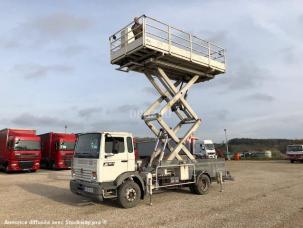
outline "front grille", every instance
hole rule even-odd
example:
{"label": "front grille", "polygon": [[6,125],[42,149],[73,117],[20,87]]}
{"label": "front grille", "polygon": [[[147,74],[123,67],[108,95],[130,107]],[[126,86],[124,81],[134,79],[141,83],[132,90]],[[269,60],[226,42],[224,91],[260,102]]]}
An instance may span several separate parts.
{"label": "front grille", "polygon": [[34,162],[32,161],[19,161],[19,167],[22,169],[31,169],[33,166]]}
{"label": "front grille", "polygon": [[35,159],[39,157],[39,155],[33,154],[19,154],[21,155],[16,155],[16,158],[20,159],[18,160],[27,159]]}
{"label": "front grille", "polygon": [[68,160],[71,160],[73,157],[73,155],[71,154],[67,155],[66,156],[65,154],[64,159]]}
{"label": "front grille", "polygon": [[89,181],[91,181],[92,173],[91,171],[82,169],[74,169],[75,177],[77,179]]}

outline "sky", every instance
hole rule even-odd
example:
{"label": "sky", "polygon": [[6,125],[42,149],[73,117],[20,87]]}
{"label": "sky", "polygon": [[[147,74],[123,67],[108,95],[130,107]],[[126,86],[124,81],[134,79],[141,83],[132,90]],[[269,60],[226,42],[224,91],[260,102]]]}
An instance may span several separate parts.
{"label": "sky", "polygon": [[136,16],[145,14],[226,48],[227,72],[207,82],[194,85],[188,96],[188,100],[192,107],[202,119],[202,124],[195,136],[220,142],[224,141],[224,129],[227,129],[228,138],[302,138],[303,122],[303,88],[303,2],[298,0],[240,1],[235,0],[173,1],[132,1],[54,0],[50,1],[28,0],[0,0],[1,15],[0,26],[0,128],[26,128],[37,129],[39,133],[54,131],[62,132],[66,124],[68,132],[111,131],[128,131],[137,136],[151,136],[150,131],[139,116],[157,96],[155,92],[144,75],[132,72],[126,73],[115,70],[118,66],[110,65],[109,36],[126,25]]}

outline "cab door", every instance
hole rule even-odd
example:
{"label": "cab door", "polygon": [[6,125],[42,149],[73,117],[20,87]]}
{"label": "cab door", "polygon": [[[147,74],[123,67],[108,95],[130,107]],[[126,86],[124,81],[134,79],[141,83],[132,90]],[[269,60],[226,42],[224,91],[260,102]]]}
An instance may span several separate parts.
{"label": "cab door", "polygon": [[121,174],[128,171],[128,152],[126,144],[126,138],[122,136],[109,134],[105,134],[105,136],[103,140],[104,149],[102,154],[101,155],[101,180],[102,182],[113,181]]}

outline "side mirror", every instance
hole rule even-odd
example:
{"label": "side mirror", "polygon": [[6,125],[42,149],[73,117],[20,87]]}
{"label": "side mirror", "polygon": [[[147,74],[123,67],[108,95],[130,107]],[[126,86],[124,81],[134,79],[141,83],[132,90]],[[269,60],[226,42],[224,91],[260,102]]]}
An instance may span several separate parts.
{"label": "side mirror", "polygon": [[60,143],[59,142],[55,142],[55,149],[58,150],[60,149]]}

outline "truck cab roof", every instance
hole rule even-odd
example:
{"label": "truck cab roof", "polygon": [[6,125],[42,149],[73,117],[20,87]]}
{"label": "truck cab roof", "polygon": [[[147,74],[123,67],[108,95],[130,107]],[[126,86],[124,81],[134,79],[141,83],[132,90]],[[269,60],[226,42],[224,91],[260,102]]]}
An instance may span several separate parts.
{"label": "truck cab roof", "polygon": [[116,135],[121,136],[126,136],[133,137],[132,134],[133,133],[125,132],[111,132],[103,131],[105,132],[99,131],[101,132],[95,131],[94,132],[90,132],[80,133],[77,135],[88,134],[92,134],[96,133],[103,134],[115,135],[116,137]]}
{"label": "truck cab roof", "polygon": [[203,140],[204,144],[213,144],[213,141],[211,140]]}

